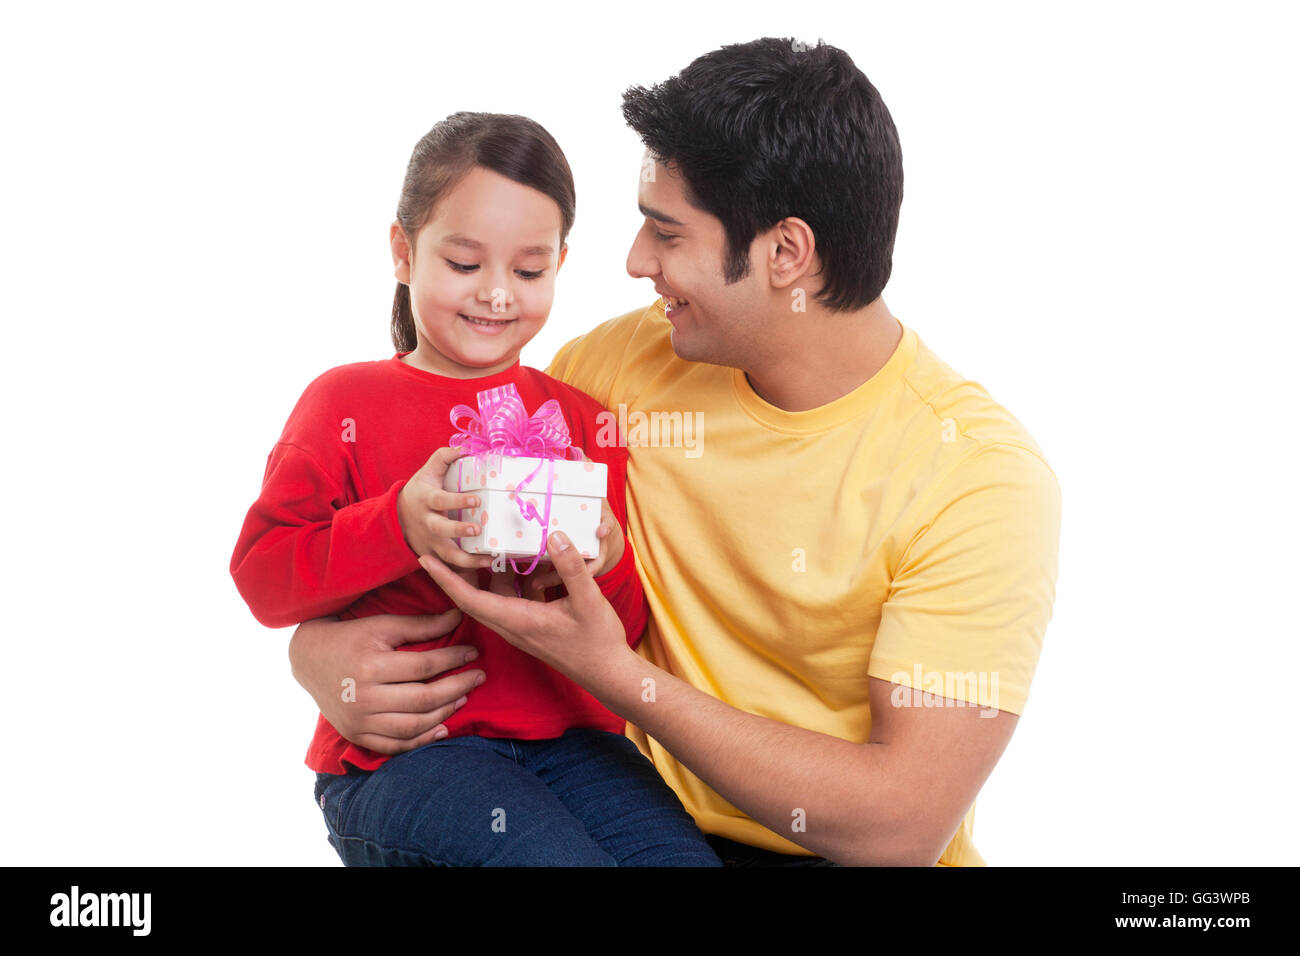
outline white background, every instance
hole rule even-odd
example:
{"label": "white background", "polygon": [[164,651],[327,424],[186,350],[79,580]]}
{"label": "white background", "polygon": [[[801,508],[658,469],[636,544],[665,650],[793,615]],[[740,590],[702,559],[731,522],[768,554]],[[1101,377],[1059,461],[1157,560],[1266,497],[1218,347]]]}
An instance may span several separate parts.
{"label": "white background", "polygon": [[461,109],[525,113],[543,123],[566,149],[578,184],[578,215],[550,322],[522,358],[541,368],[569,337],[654,298],[648,282],[625,275],[641,146],[618,112],[623,89],[664,79],[715,46],[773,34],[844,47],[885,97],[901,136],[907,185],[887,304],[943,358],[1013,411],[1037,439],[1061,479],[1065,504],[1058,600],[1026,714],[978,801],[975,841],[991,864],[1295,864],[1296,644],[1296,321],[1296,15],[1284,4],[628,4],[571,9],[543,4],[227,4],[9,4],[0,36],[4,490],[4,864],[335,864],[303,760],[316,709],[288,672],[288,630],[261,629],[234,590],[227,563],[271,446],[304,385],[329,366],[391,355],[387,329],[394,282],[386,237],[411,147],[436,120]]}

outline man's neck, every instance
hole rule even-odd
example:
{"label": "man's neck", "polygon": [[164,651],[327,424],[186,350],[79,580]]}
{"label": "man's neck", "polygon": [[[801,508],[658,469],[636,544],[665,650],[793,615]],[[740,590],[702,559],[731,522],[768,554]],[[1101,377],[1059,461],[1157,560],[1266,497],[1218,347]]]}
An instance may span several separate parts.
{"label": "man's neck", "polygon": [[855,313],[834,313],[819,309],[794,314],[768,341],[768,348],[745,368],[747,380],[756,393],[770,404],[787,411],[804,411],[826,405],[856,389],[878,372],[892,356],[902,337],[902,327],[889,311],[882,297]]}

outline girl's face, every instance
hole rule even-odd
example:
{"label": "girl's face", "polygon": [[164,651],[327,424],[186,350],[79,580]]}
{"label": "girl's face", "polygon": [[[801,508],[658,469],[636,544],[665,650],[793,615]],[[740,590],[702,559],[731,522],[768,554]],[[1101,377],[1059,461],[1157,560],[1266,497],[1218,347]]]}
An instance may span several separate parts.
{"label": "girl's face", "polygon": [[389,232],[397,279],[409,287],[418,347],[404,361],[432,373],[457,378],[483,377],[505,370],[517,361],[522,347],[543,327],[552,304],[555,277],[568,249],[560,244],[562,217],[557,203],[545,194],[481,167],[475,167],[438,203],[433,216],[416,236],[414,255],[403,229],[395,221]]}

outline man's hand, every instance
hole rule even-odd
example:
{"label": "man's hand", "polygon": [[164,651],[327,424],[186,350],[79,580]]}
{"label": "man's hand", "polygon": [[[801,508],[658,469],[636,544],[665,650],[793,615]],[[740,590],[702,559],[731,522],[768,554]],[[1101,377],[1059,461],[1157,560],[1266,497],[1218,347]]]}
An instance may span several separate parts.
{"label": "man's hand", "polygon": [[[625,550],[625,540],[622,530],[609,505],[608,500],[603,500],[601,521],[596,531],[596,535],[599,541],[599,554],[586,562],[591,576],[595,578],[612,570],[622,558]],[[529,578],[527,588],[539,592],[563,583],[559,572],[552,568],[539,571]]]}
{"label": "man's hand", "polygon": [[[475,648],[460,645],[415,652],[396,651],[401,644],[424,642],[451,632],[461,621],[461,613],[455,608],[442,614],[421,616],[379,615],[341,622],[331,617],[305,622],[297,628],[289,646],[293,676],[315,701],[324,717],[350,742],[390,756],[410,750],[447,735],[443,721],[465,703],[468,694],[485,674],[479,669],[465,671],[425,684],[426,680],[472,661],[477,655]],[[463,588],[473,588],[453,572],[448,572]]]}
{"label": "man's hand", "polygon": [[615,662],[635,655],[628,646],[623,624],[592,578],[590,569],[564,534],[556,531],[548,538],[548,551],[560,583],[564,584],[568,595],[560,600],[543,603],[475,589],[435,557],[424,555],[419,561],[443,592],[466,613],[501,635],[514,646],[538,658],[598,696],[602,696],[592,682]]}

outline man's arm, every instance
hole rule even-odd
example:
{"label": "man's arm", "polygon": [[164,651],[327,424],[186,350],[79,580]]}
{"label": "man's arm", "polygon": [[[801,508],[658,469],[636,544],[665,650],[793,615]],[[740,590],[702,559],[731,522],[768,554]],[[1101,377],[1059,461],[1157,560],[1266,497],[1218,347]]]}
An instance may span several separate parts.
{"label": "man's arm", "polygon": [[[562,534],[555,534],[550,541],[554,564],[564,581],[569,596],[546,606],[475,590],[435,559],[421,558],[421,564],[460,608],[592,692],[603,704],[651,735],[717,792],[755,820],[813,852],[839,863],[865,865],[934,865],[1008,743],[1018,718],[1005,712],[981,720],[977,707],[892,706],[891,695],[897,685],[872,678],[869,693],[874,726],[868,743],[858,744],[740,711],[696,689],[638,656],[626,646],[619,620]],[[791,829],[802,818],[804,830]]]}
{"label": "man's arm", "polygon": [[[645,731],[724,798],[758,822],[795,843],[836,862],[853,865],[935,865],[1009,741],[1018,717],[999,711],[993,719],[981,719],[979,709],[968,706],[933,706],[943,700],[931,698],[928,706],[891,707],[891,693],[899,686],[872,677],[869,692],[873,723],[869,742],[858,744],[740,711],[698,690],[635,655],[616,676],[593,673],[590,690],[611,709]],[[643,680],[654,679],[655,700],[642,699]]]}

